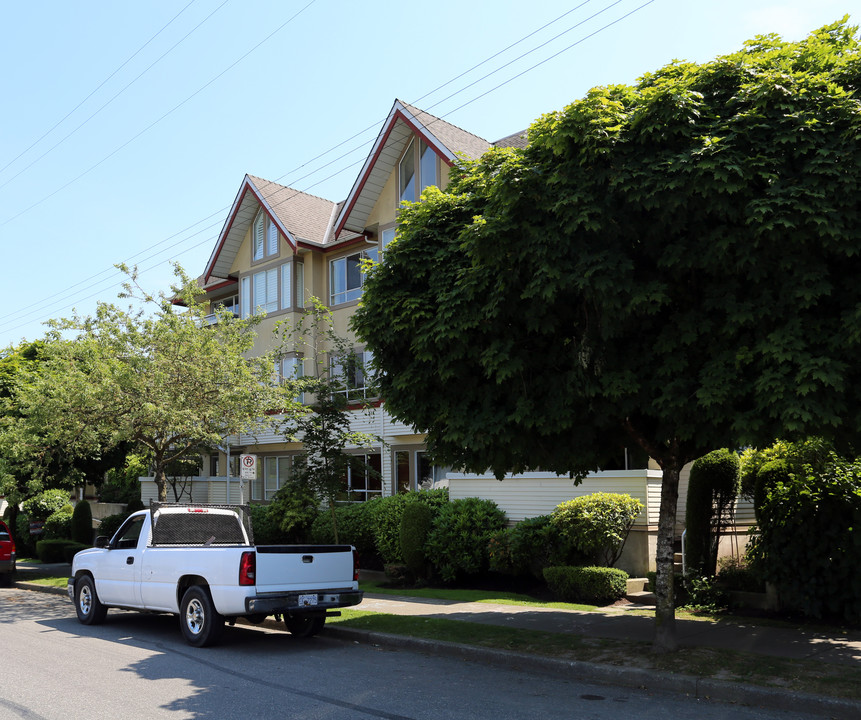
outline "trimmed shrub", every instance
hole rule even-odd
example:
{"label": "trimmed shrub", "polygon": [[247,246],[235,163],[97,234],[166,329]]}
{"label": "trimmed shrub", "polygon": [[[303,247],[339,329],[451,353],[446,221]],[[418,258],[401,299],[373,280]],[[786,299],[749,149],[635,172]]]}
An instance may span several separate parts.
{"label": "trimmed shrub", "polygon": [[125,512],[107,516],[102,519],[97,531],[98,536],[106,536],[110,538],[113,536],[130,514],[131,513]]}
{"label": "trimmed shrub", "polygon": [[[367,502],[337,505],[335,509],[340,544],[352,544],[358,552],[363,566],[367,567],[375,563],[373,558],[376,553],[371,515]],[[310,530],[312,542],[319,544],[335,544],[335,538],[331,515],[329,509],[319,510]]]}
{"label": "trimmed shrub", "polygon": [[861,622],[861,524],[861,462],[849,463],[834,457],[831,465],[820,472],[791,474],[787,483],[779,482],[769,491],[760,511],[759,524],[760,534],[751,539],[748,554],[757,573],[776,586],[781,606],[814,618],[840,619],[852,623]]}
{"label": "trimmed shrub", "polygon": [[737,455],[727,449],[720,449],[709,453],[693,462],[690,473],[686,507],[686,529],[685,548],[688,573],[695,576],[713,577],[716,571],[718,547],[722,528],[728,521],[727,513],[731,510],[739,489],[739,460]]}
{"label": "trimmed shrub", "polygon": [[92,515],[91,506],[85,499],[76,503],[72,517],[70,531],[70,538],[75,542],[86,545],[91,543],[93,538]]}
{"label": "trimmed shrub", "polygon": [[602,493],[595,493],[575,498],[559,504],[551,514],[551,523],[555,525],[563,539],[570,544],[573,549],[585,557],[589,563],[611,566],[618,560],[631,527],[642,509],[640,501],[626,494]]}
{"label": "trimmed shrub", "polygon": [[544,577],[550,590],[559,600],[567,602],[580,602],[592,604],[608,604],[614,602],[624,596],[627,590],[628,573],[616,568],[600,567],[551,566],[544,569]]}
{"label": "trimmed shrub", "polygon": [[71,540],[71,527],[74,510],[73,505],[65,505],[47,518],[45,522],[42,535],[40,539],[45,540],[60,539]]}
{"label": "trimmed shrub", "polygon": [[426,552],[439,576],[447,583],[466,576],[477,575],[486,571],[489,566],[489,539],[505,526],[505,514],[493,501],[476,498],[465,498],[453,501],[441,507],[434,520],[432,528],[428,536]]}
{"label": "trimmed shrub", "polygon": [[140,510],[146,509],[147,507],[143,502],[139,496],[138,497],[132,498],[127,504],[125,512],[129,515]]}
{"label": "trimmed shrub", "polygon": [[50,489],[42,492],[26,500],[22,504],[22,510],[30,517],[32,521],[40,522],[44,522],[55,512],[69,504],[69,492],[57,489]]}
{"label": "trimmed shrub", "polygon": [[67,547],[76,545],[73,541],[66,539],[47,539],[37,541],[36,545],[37,557],[44,563],[59,563],[66,562],[64,552]]}
{"label": "trimmed shrub", "polygon": [[558,526],[551,521],[551,516],[546,515],[526,519],[493,535],[489,546],[491,570],[520,577],[530,576],[543,581],[543,568],[554,565],[575,564],[577,555],[570,542],[562,534]]}
{"label": "trimmed shrub", "polygon": [[400,526],[403,512],[407,504],[416,501],[427,504],[433,508],[441,508],[450,502],[447,488],[426,491],[413,491],[385,497],[372,499],[367,502],[371,516],[376,549],[385,564],[400,564],[404,562],[400,547]]}
{"label": "trimmed shrub", "polygon": [[401,519],[400,536],[401,553],[405,563],[416,578],[423,578],[427,576],[428,562],[425,550],[428,536],[431,529],[434,516],[434,510],[430,505],[420,502],[412,502],[405,506]]}
{"label": "trimmed shrub", "polygon": [[92,547],[90,544],[86,544],[72,542],[67,544],[63,550],[63,560],[71,565],[75,554],[80,551]]}

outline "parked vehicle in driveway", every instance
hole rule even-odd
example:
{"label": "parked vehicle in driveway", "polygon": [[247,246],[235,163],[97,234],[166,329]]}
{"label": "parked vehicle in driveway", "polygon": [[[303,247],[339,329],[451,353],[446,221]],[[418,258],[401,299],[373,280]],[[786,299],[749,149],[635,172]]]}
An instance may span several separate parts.
{"label": "parked vehicle in driveway", "polygon": [[306,638],[322,630],[326,617],[338,615],[337,608],[360,604],[363,594],[358,588],[358,564],[356,550],[348,545],[298,545],[254,546],[249,512],[242,506],[180,505],[152,503],[149,509],[132,514],[111,538],[97,537],[96,547],[75,554],[67,589],[81,624],[102,623],[109,607],[178,614],[181,630],[188,644],[199,647],[216,643],[226,622],[241,616],[258,623],[270,615],[280,616],[291,633]]}
{"label": "parked vehicle in driveway", "polygon": [[0,578],[5,582],[16,570],[16,548],[9,529],[5,522],[0,519]]}

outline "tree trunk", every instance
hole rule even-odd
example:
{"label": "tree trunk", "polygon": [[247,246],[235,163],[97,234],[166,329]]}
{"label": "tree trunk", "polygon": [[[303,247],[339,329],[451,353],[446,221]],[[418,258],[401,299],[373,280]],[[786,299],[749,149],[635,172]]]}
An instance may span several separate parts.
{"label": "tree trunk", "polygon": [[156,463],[154,473],[154,477],[158,492],[158,498],[159,502],[167,502],[167,480],[163,465],[160,463]]}
{"label": "tree trunk", "polygon": [[657,567],[655,632],[652,650],[659,653],[674,651],[678,648],[675,619],[674,584],[674,546],[675,524],[679,486],[680,463],[676,459],[662,464],[662,479],[661,498],[656,555],[656,563]]}

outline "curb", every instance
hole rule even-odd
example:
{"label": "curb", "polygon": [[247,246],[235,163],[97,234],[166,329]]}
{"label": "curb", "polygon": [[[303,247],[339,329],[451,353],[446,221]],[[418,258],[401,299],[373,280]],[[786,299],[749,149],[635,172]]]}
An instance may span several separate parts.
{"label": "curb", "polygon": [[468,660],[504,669],[514,669],[548,675],[564,679],[683,695],[703,700],[763,707],[771,709],[822,715],[839,720],[856,720],[861,714],[861,702],[806,693],[780,690],[726,681],[703,679],[697,677],[657,671],[595,664],[581,661],[563,660],[509,651],[498,650],[447,642],[337,627],[326,625],[325,636],[334,639],[416,651],[455,659]]}
{"label": "curb", "polygon": [[[774,689],[734,682],[706,679],[660,671],[597,664],[572,660],[564,660],[528,654],[370,631],[336,627],[327,624],[323,636],[330,639],[419,652],[432,655],[476,662],[502,669],[512,669],[556,677],[560,679],[668,693],[725,703],[765,707],[770,709],[823,715],[836,720],[857,720],[861,715],[861,702],[812,694]],[[14,581],[12,586],[21,589],[66,596],[66,588],[58,588],[25,581]],[[268,618],[262,625],[271,629],[285,631],[282,624]]]}

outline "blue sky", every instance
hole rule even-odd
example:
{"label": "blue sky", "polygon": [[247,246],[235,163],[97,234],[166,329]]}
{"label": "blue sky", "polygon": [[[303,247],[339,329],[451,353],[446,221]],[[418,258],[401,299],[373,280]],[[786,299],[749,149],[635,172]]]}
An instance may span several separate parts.
{"label": "blue sky", "polygon": [[439,0],[429,3],[377,0],[158,0],[136,3],[96,0],[72,3],[50,0],[40,3],[8,3],[4,8],[6,36],[0,50],[0,92],[5,110],[0,116],[0,240],[4,252],[3,285],[7,292],[7,312],[0,317],[0,348],[42,336],[46,319],[92,312],[98,300],[114,301],[123,277],[112,267],[120,261],[140,266],[142,283],[150,290],[168,289],[173,260],[195,275],[201,273],[244,175],[250,173],[337,201],[345,198],[380,124],[397,96],[491,141],[527,127],[539,115],[562,107],[598,84],[626,83],[677,58],[701,62],[738,49],[744,40],[771,31],[793,40],[846,14],[861,23],[860,0],[615,0],[510,2],[506,0]]}

